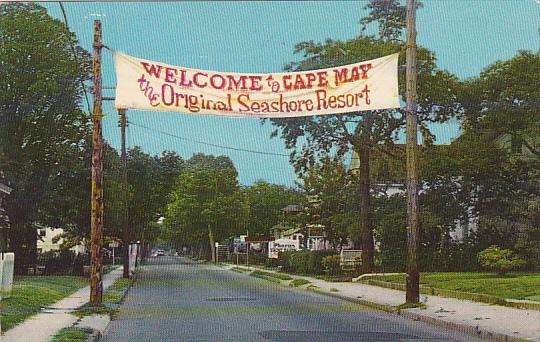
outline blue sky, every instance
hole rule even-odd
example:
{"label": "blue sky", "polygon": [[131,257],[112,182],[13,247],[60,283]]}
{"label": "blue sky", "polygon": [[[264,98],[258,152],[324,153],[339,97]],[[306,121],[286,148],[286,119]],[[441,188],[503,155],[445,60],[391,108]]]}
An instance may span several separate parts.
{"label": "blue sky", "polygon": [[[112,48],[138,57],[186,67],[234,72],[281,72],[285,64],[298,58],[293,52],[296,43],[309,40],[321,42],[327,38],[338,39],[350,39],[360,34],[358,20],[366,14],[362,8],[368,1],[322,2],[281,2],[181,2],[121,3],[69,2],[64,4],[71,29],[76,33],[82,46],[91,51],[94,19],[101,19],[103,27],[104,43]],[[450,71],[462,79],[475,76],[485,67],[497,60],[512,58],[520,49],[537,51],[540,46],[538,29],[540,21],[540,5],[534,0],[423,0],[425,6],[417,12],[418,43],[436,52],[439,67]],[[238,169],[240,183],[248,185],[259,179],[281,184],[292,185],[297,178],[286,156],[270,156],[229,150],[196,143],[200,141],[243,149],[249,149],[281,154],[289,154],[280,138],[269,139],[273,127],[256,119],[243,119],[175,113],[134,111],[128,111],[129,121],[153,129],[147,129],[134,125],[129,126],[127,138],[128,146],[140,145],[147,153],[157,154],[164,150],[173,150],[186,159],[198,152],[229,155]],[[115,148],[120,146],[120,134],[113,102],[104,104],[104,136]],[[433,127],[438,143],[448,143],[459,134],[459,125],[455,122]],[[115,86],[115,79],[112,55],[104,49],[104,86]],[[46,3],[49,13],[56,18],[62,18],[58,3]],[[181,138],[175,138],[156,131],[166,132]],[[110,90],[103,95],[114,96],[114,92]]]}

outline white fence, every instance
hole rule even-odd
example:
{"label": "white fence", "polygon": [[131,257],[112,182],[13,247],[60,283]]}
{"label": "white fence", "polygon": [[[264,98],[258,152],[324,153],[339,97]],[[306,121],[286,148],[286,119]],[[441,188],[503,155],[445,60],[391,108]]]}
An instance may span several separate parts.
{"label": "white fence", "polygon": [[0,253],[0,299],[5,298],[9,298],[11,295],[13,284],[14,260],[14,253]]}
{"label": "white fence", "polygon": [[216,242],[215,244],[216,250],[216,262],[219,262],[228,261],[230,256],[230,252],[229,250],[230,246],[226,244],[220,244]]}
{"label": "white fence", "polygon": [[340,264],[341,268],[345,270],[349,270],[354,269],[360,265],[361,265],[362,250],[348,250],[342,249],[340,256]]}

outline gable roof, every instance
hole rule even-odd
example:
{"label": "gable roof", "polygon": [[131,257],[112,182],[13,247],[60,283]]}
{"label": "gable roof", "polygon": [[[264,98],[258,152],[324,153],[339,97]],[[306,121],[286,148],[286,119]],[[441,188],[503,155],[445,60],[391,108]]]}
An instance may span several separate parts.
{"label": "gable roof", "polygon": [[9,195],[13,189],[6,185],[2,183],[0,183],[0,192],[4,193]]}

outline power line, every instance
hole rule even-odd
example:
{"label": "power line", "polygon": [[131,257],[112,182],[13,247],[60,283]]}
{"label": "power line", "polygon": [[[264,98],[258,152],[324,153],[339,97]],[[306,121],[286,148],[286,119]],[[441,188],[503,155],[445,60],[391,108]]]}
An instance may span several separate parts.
{"label": "power line", "polygon": [[[79,63],[76,51],[72,41],[69,36],[70,28],[67,20],[67,16],[63,5],[61,1],[59,1],[60,8],[63,15],[65,25],[66,25],[68,32],[68,38],[71,48],[73,54],[75,59],[75,63],[76,71],[77,75],[79,73],[78,66]],[[83,81],[81,79],[81,83],[85,98],[89,115],[92,113],[89,102],[87,91]]]}
{"label": "power line", "polygon": [[289,157],[289,155],[285,154],[269,152],[233,147],[215,144],[197,140],[195,140],[183,137],[167,132],[145,126],[137,123],[129,122],[130,125],[136,126],[165,135],[171,137],[184,141],[188,141],[204,145],[230,150],[244,152],[264,155],[268,155],[284,157]]}

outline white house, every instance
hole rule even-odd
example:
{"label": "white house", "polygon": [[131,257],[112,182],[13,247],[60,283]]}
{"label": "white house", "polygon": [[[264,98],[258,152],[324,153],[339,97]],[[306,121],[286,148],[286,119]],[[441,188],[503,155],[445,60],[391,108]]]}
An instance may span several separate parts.
{"label": "white house", "polygon": [[[42,227],[37,230],[38,237],[37,244],[37,249],[38,253],[42,253],[52,251],[59,251],[61,247],[63,241],[62,237],[55,242],[55,238],[64,233],[64,230],[60,228]],[[81,244],[71,248],[69,249],[76,254],[87,252],[84,245]]]}

